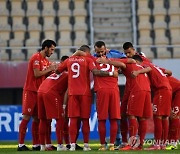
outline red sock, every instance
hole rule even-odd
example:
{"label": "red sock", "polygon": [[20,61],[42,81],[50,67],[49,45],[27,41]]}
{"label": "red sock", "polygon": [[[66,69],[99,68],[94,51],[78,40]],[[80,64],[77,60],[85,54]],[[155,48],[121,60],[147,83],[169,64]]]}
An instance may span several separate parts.
{"label": "red sock", "polygon": [[64,140],[66,144],[67,144],[71,143],[69,141],[69,124],[68,126],[69,120],[65,119],[64,123],[63,134]]}
{"label": "red sock", "polygon": [[121,133],[122,137],[122,142],[127,143],[128,141],[127,142],[128,128],[128,121],[126,117],[122,117],[120,124]]}
{"label": "red sock", "polygon": [[77,124],[77,131],[76,142],[77,140],[79,135],[79,131],[81,126],[81,119],[78,119]]}
{"label": "red sock", "polygon": [[46,136],[46,144],[51,144],[51,121],[53,120],[49,120],[48,118],[47,122],[46,126],[47,124],[46,129],[47,127]]}
{"label": "red sock", "polygon": [[128,128],[128,122],[127,117],[122,117],[120,124],[121,133],[122,137],[122,142],[127,143],[128,141],[127,142]]}
{"label": "red sock", "polygon": [[140,137],[140,145],[143,146],[144,141],[147,129],[147,120],[145,119],[141,120],[140,119],[139,124],[138,134]]}
{"label": "red sock", "polygon": [[100,142],[101,144],[105,144],[106,130],[106,120],[98,120],[98,129],[100,138]]}
{"label": "red sock", "polygon": [[169,119],[167,118],[163,119],[162,120],[162,138],[161,138],[163,142],[163,144],[166,143],[167,138],[168,138],[169,124]]}
{"label": "red sock", "polygon": [[33,145],[39,144],[40,140],[39,142],[39,122],[37,122],[33,120],[32,123],[32,129],[31,127],[32,131],[32,135]]}
{"label": "red sock", "polygon": [[46,138],[47,124],[47,120],[45,119],[40,119],[39,130],[39,134],[40,144],[45,145],[46,141],[45,143]]}
{"label": "red sock", "polygon": [[179,138],[180,124],[180,119],[172,119],[170,120],[169,129],[169,137],[168,138],[170,143],[175,141],[176,142]]}
{"label": "red sock", "polygon": [[161,144],[160,141],[161,143],[162,131],[162,119],[155,116],[154,117],[154,137],[157,144]]}
{"label": "red sock", "polygon": [[77,131],[77,126],[78,118],[74,117],[75,118],[70,118],[70,127],[69,127],[70,141],[72,143],[76,143]]}
{"label": "red sock", "polygon": [[24,144],[24,141],[26,133],[27,127],[29,120],[22,119],[22,120],[19,126],[19,144]]}
{"label": "red sock", "polygon": [[118,130],[117,119],[110,119],[110,144],[114,144],[116,139],[117,131]]}
{"label": "red sock", "polygon": [[89,119],[82,119],[82,131],[83,135],[84,143],[88,143],[89,141],[90,128],[89,123]]}
{"label": "red sock", "polygon": [[137,134],[138,128],[138,123],[136,118],[130,118],[128,119],[129,121],[129,137],[134,136],[138,135]]}
{"label": "red sock", "polygon": [[63,144],[63,130],[64,122],[64,118],[59,118],[61,119],[57,119],[56,122],[56,131],[57,143],[59,144]]}

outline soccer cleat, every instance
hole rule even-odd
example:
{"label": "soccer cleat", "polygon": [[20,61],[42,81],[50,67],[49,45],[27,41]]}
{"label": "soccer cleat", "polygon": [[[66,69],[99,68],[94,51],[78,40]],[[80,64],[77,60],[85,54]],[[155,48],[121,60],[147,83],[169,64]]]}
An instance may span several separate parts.
{"label": "soccer cleat", "polygon": [[71,151],[75,151],[76,149],[76,145],[77,144],[73,143],[72,142],[71,147],[69,150]]}
{"label": "soccer cleat", "polygon": [[114,144],[116,147],[120,145],[121,143],[121,139],[120,138],[116,138],[115,144]]}
{"label": "soccer cleat", "polygon": [[84,145],[83,151],[91,151],[91,147],[90,149],[89,145]]}
{"label": "soccer cleat", "polygon": [[105,145],[101,145],[101,147],[97,150],[102,151],[106,151],[107,149]]}
{"label": "soccer cleat", "polygon": [[32,150],[35,151],[40,151],[41,148],[40,145],[36,147],[32,147]]}
{"label": "soccer cleat", "polygon": [[67,151],[66,145],[65,147],[63,144],[57,146],[57,151]]}
{"label": "soccer cleat", "polygon": [[115,150],[119,150],[127,145],[128,145],[128,143],[122,142],[119,146],[115,147]]}
{"label": "soccer cleat", "polygon": [[147,148],[144,148],[144,150],[161,150],[161,149],[160,145],[153,145]]}
{"label": "soccer cleat", "polygon": [[24,145],[21,147],[18,146],[17,151],[30,151],[30,149],[25,145]]}
{"label": "soccer cleat", "polygon": [[115,149],[113,144],[112,143],[109,147],[109,151],[114,151]]}
{"label": "soccer cleat", "polygon": [[66,147],[68,150],[72,147],[71,146],[70,144],[67,144]]}
{"label": "soccer cleat", "polygon": [[138,150],[136,151],[140,150],[143,150],[143,148],[140,144],[138,147],[134,148],[131,149],[134,150]]}
{"label": "soccer cleat", "polygon": [[129,145],[127,145],[119,149],[120,150],[124,151],[128,150],[132,150],[132,147]]}
{"label": "soccer cleat", "polygon": [[76,150],[82,150],[84,149],[77,144],[76,145]]}
{"label": "soccer cleat", "polygon": [[56,151],[57,149],[57,147],[53,145],[49,146],[54,150]]}
{"label": "soccer cleat", "polygon": [[164,149],[169,150],[174,150],[178,149],[178,147],[174,145],[169,145]]}

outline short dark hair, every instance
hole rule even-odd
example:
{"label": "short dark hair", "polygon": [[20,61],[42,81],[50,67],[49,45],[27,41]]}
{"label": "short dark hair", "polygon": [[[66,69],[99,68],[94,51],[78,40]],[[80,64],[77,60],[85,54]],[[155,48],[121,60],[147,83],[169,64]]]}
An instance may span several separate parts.
{"label": "short dark hair", "polygon": [[81,48],[77,49],[85,52],[88,51],[90,51],[90,47],[87,45],[83,45],[79,47]]}
{"label": "short dark hair", "polygon": [[95,42],[94,48],[95,47],[101,48],[102,46],[106,46],[104,42],[102,41],[99,41]]}
{"label": "short dark hair", "polygon": [[50,48],[53,44],[56,48],[56,44],[55,41],[47,39],[48,40],[43,41],[42,46],[42,50],[46,48],[44,47],[46,47]]}
{"label": "short dark hair", "polygon": [[62,62],[69,58],[69,56],[65,55],[61,57],[60,61]]}
{"label": "short dark hair", "polygon": [[132,57],[132,58],[140,62],[143,62],[143,60],[141,56],[137,54]]}
{"label": "short dark hair", "polygon": [[130,48],[133,48],[133,44],[130,42],[125,42],[123,45],[123,49],[126,50]]}

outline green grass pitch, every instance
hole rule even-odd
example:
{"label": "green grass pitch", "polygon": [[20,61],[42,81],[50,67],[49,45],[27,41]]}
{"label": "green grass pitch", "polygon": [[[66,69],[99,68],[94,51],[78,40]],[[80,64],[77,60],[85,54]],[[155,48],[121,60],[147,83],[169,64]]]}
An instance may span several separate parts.
{"label": "green grass pitch", "polygon": [[[85,152],[80,150],[74,151],[75,152],[67,151],[61,151],[63,152],[57,151],[47,151],[43,152],[39,151],[35,152],[37,151],[17,151],[17,141],[0,141],[0,154],[34,154],[38,153],[45,154],[43,153],[49,154],[54,153],[52,154],[59,153],[66,153],[79,154],[83,153],[90,154],[109,154],[111,153],[116,154],[120,153],[125,154],[134,154],[138,153],[147,154],[172,154],[170,153],[176,154],[180,154],[180,145],[178,146],[178,150],[173,150],[169,151],[165,150],[151,151],[144,151],[146,150],[138,151],[117,151],[98,151],[98,149],[100,146],[99,141],[90,141],[90,146],[92,150],[92,151]],[[30,149],[31,147],[31,142],[27,142],[27,145]],[[79,145],[82,146],[83,146],[82,142],[78,142]],[[147,146],[146,144],[145,146]]]}

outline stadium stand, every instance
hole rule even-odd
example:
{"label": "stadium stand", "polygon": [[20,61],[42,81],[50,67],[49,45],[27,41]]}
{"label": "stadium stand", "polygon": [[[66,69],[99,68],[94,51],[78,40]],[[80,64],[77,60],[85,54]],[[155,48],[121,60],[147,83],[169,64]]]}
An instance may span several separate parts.
{"label": "stadium stand", "polygon": [[[71,25],[70,21],[72,14],[72,12],[69,7],[70,3],[69,1],[65,0],[58,0],[59,5],[59,9],[57,15],[59,17],[59,21],[60,23],[58,27],[58,29],[60,32],[60,39],[58,40],[58,44],[61,45],[68,46],[72,46],[71,31],[72,33],[72,23]],[[69,49],[67,48],[63,48],[62,50],[61,48],[61,53],[64,54],[69,53]]]}
{"label": "stadium stand", "polygon": [[108,44],[123,44],[123,42],[128,41],[132,41],[132,31],[131,24],[130,19],[131,21],[131,5],[130,0],[110,0],[112,1],[106,0],[94,0],[93,3],[93,7],[94,35],[94,40],[103,40]]}
{"label": "stadium stand", "polygon": [[[165,7],[164,9],[164,4],[162,0],[156,0],[158,1],[154,1],[154,6],[153,13],[155,20],[154,24],[155,38],[155,45],[168,45],[169,41],[165,34],[167,27],[167,25],[165,21],[166,11]],[[162,58],[171,58],[171,55],[169,51],[168,52],[166,47],[159,47],[161,48],[157,48],[157,57]]]}
{"label": "stadium stand", "polygon": [[[146,0],[139,0],[138,3],[138,7],[137,11],[138,19],[139,23],[138,23],[139,39],[139,44],[144,45],[151,45],[152,43],[152,39],[150,35],[150,33],[152,29],[152,24],[150,22],[151,11],[149,7],[148,9],[148,1]],[[146,56],[150,58],[154,58],[154,54],[152,50],[149,48],[143,48],[142,46],[141,50]]]}
{"label": "stadium stand", "polygon": [[[179,45],[180,43],[180,38],[179,40],[180,32],[180,2],[178,1],[168,1],[170,2],[170,6],[169,11],[168,9],[171,19],[169,24],[169,28],[171,35],[171,41],[172,45]],[[173,51],[173,56],[179,58],[180,58],[180,47],[175,48],[177,47],[175,47]]]}
{"label": "stadium stand", "polygon": [[[133,25],[133,19],[132,8],[133,0],[30,0],[32,1],[24,0],[0,0],[0,59],[4,61],[15,60],[28,60],[31,55],[35,52],[34,49],[38,49],[42,41],[47,38],[55,40],[58,44],[56,53],[51,59],[58,60],[61,54],[71,55],[76,48],[82,44],[88,44],[92,43],[91,32],[93,33],[93,43],[97,40],[104,40],[108,46],[113,46],[118,49],[122,50],[122,44],[126,41],[133,42],[133,33],[137,33],[137,42],[136,46],[150,58],[158,58],[162,59],[169,58],[180,58],[180,13],[179,0],[155,0],[157,1],[149,0],[135,0],[136,14],[136,25]],[[90,15],[92,15],[93,27],[90,24]],[[89,10],[89,6],[92,1],[92,9],[90,14]],[[137,26],[137,31],[133,31],[133,26]]]}
{"label": "stadium stand", "polygon": [[79,46],[81,46],[83,44],[88,44],[87,38],[86,37],[86,33],[88,29],[87,30],[87,25],[85,21],[86,21],[87,13],[87,11],[85,9],[85,1],[83,0],[78,0],[74,1],[74,3],[75,7],[73,11],[73,15],[75,19],[75,23],[73,29],[74,27],[75,36],[74,45]]}

